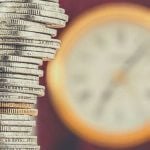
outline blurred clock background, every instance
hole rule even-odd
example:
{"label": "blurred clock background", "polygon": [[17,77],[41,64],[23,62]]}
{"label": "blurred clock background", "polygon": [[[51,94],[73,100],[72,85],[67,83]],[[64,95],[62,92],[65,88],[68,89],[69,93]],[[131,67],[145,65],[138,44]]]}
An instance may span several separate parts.
{"label": "blurred clock background", "polygon": [[[110,148],[112,147],[107,148],[103,146],[97,146],[80,138],[71,132],[63,123],[60,118],[57,114],[56,111],[53,106],[51,101],[52,97],[50,92],[49,94],[47,89],[45,97],[41,98],[39,101],[38,105],[39,109],[38,126],[38,132],[39,142],[41,146],[41,150],[118,150],[118,148]],[[60,0],[60,3],[62,7],[66,9],[66,13],[70,16],[70,24],[80,15],[86,11],[87,11],[96,6],[99,6],[104,4],[115,3],[125,3],[138,4],[142,6],[149,7],[150,7],[150,1],[148,0]],[[140,144],[140,145],[128,148],[122,148],[122,150],[149,150],[150,148],[150,143],[148,142],[143,143],[145,144]],[[46,78],[45,76],[41,82],[41,83],[47,85]],[[60,29],[59,34],[63,34],[64,32],[65,31],[61,30]],[[44,69],[46,70],[47,65],[45,62]]]}

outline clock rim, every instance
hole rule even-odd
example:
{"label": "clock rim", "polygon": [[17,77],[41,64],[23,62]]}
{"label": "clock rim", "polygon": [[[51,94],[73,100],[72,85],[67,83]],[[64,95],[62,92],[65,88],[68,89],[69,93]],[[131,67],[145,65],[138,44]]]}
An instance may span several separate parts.
{"label": "clock rim", "polygon": [[[56,58],[53,62],[48,64],[47,69],[47,74],[46,78],[47,82],[48,92],[51,93],[52,99],[52,103],[57,112],[61,119],[64,123],[70,130],[81,138],[89,142],[99,146],[116,147],[129,147],[139,145],[149,140],[150,134],[150,129],[149,123],[145,124],[142,128],[137,129],[136,131],[130,132],[123,134],[109,134],[105,132],[96,130],[90,127],[84,122],[78,116],[71,108],[72,108],[69,103],[69,99],[67,95],[67,91],[64,89],[64,85],[63,80],[65,76],[64,73],[64,64],[65,60],[68,56],[71,51],[70,50],[73,45],[83,33],[91,27],[97,24],[99,18],[99,23],[103,23],[111,20],[118,19],[122,18],[128,21],[142,25],[147,28],[150,28],[150,11],[145,7],[133,4],[122,3],[124,4],[108,4],[101,6],[96,7],[77,18],[63,34],[61,38],[62,42],[61,48]],[[58,91],[62,91],[59,94]]]}

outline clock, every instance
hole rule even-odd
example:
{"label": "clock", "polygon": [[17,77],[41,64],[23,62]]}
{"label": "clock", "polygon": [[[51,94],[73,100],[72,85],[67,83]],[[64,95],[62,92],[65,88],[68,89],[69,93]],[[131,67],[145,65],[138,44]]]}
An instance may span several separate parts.
{"label": "clock", "polygon": [[134,146],[150,140],[150,11],[144,7],[131,4],[108,4],[110,5],[101,6],[88,11],[79,17],[75,22],[71,24],[67,31],[63,33],[62,40],[63,41],[61,49],[58,53],[56,59],[53,63],[49,63],[47,69],[47,77],[48,89],[53,97],[52,102],[63,122],[77,135],[83,139],[96,145],[100,145],[112,147],[125,147]]}

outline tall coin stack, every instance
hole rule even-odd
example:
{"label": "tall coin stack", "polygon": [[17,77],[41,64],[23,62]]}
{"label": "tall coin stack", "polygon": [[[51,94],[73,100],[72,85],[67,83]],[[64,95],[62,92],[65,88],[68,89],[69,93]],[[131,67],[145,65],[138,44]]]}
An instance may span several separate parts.
{"label": "tall coin stack", "polygon": [[55,57],[56,51],[60,46],[60,41],[56,39],[53,39],[57,33],[56,28],[60,28],[65,27],[68,17],[65,13],[65,10],[59,7],[59,3],[58,0],[0,0],[0,150],[39,150],[40,148],[37,143],[37,138],[34,131],[36,124],[36,117],[38,113],[36,106],[37,98],[44,95],[44,86],[39,85],[39,78],[43,76],[43,71],[38,68],[43,63],[41,62],[51,60]]}

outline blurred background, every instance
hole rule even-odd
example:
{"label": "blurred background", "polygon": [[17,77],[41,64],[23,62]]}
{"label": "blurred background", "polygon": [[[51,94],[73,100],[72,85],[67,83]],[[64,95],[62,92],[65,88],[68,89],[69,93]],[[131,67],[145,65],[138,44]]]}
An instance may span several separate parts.
{"label": "blurred background", "polygon": [[[86,142],[72,134],[69,129],[66,128],[57,115],[54,109],[51,104],[50,99],[50,95],[49,97],[47,90],[46,93],[45,97],[41,98],[38,103],[39,112],[38,123],[38,131],[39,143],[41,146],[41,150],[117,150],[115,149],[101,147],[97,147],[91,144]],[[70,16],[70,23],[78,16],[82,13],[93,7],[100,5],[114,2],[115,3],[121,3],[126,2],[135,4],[139,4],[148,7],[150,7],[150,0],[60,0],[60,4],[62,8],[66,9],[66,13]],[[144,144],[136,147],[123,149],[121,150],[150,150],[150,143],[146,143]],[[46,84],[45,77],[41,80],[41,84],[47,85]],[[59,30],[59,35],[64,33],[62,29],[60,32]],[[46,70],[47,63],[44,64],[44,69]]]}

